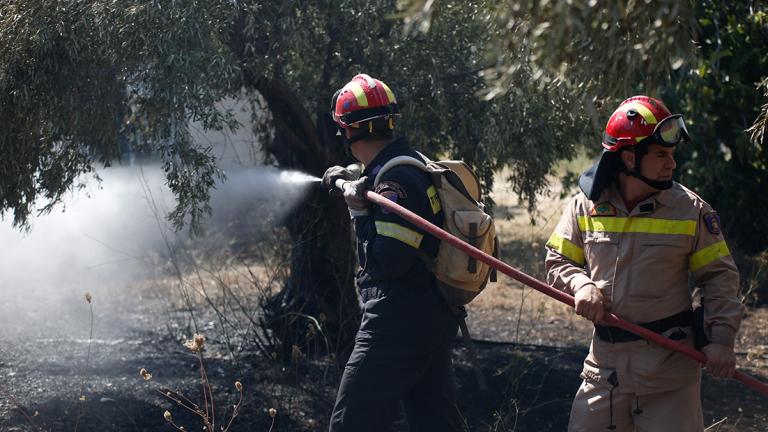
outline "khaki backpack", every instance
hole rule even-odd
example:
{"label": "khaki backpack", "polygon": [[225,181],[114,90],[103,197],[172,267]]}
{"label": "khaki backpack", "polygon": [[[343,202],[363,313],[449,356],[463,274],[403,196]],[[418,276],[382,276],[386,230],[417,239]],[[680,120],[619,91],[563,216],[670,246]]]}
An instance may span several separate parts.
{"label": "khaki backpack", "polygon": [[[375,189],[385,172],[398,165],[410,165],[425,171],[430,175],[433,185],[427,192],[432,208],[442,210],[444,217],[443,229],[467,243],[493,256],[498,255],[498,242],[492,217],[485,212],[485,207],[481,200],[481,189],[479,180],[470,167],[462,161],[449,160],[439,161],[431,161],[423,155],[419,153],[425,163],[408,156],[398,156],[387,162],[376,175],[374,182]],[[495,270],[486,264],[471,257],[459,249],[445,242],[441,242],[435,260],[424,257],[430,270],[437,276],[439,290],[449,305],[456,307],[464,306],[476,297],[484,288],[489,280],[496,281]]]}

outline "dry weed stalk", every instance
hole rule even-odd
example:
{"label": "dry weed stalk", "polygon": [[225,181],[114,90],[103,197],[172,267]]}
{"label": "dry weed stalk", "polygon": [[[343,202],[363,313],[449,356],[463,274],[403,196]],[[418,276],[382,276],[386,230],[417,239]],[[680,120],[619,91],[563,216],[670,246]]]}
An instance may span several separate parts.
{"label": "dry weed stalk", "polygon": [[[203,407],[191,401],[179,391],[158,387],[154,389],[158,394],[199,417],[206,431],[216,431],[216,422],[214,400],[211,385],[204,364],[203,353],[205,345],[205,336],[196,333],[192,338],[182,344],[197,356],[199,363],[203,400]],[[220,426],[220,432],[227,432],[238,415],[243,401],[243,384],[237,380],[233,385],[239,394],[239,400],[234,406],[229,420],[225,426]],[[170,411],[166,410],[163,415],[164,419],[178,431],[188,431],[185,427],[175,422]],[[146,381],[152,381],[152,374],[144,368],[140,368],[139,375]]]}
{"label": "dry weed stalk", "polygon": [[715,432],[719,431],[721,427],[728,419],[728,417],[725,417],[720,420],[705,428],[704,431],[707,432]]}
{"label": "dry weed stalk", "polygon": [[90,363],[91,347],[92,347],[94,322],[93,314],[92,295],[87,291],[84,296],[84,297],[89,306],[90,323],[88,345],[86,361],[83,372],[78,400],[74,402],[79,404],[74,431],[78,431],[80,421],[85,414],[85,405],[86,401],[85,392],[85,386],[88,375]]}
{"label": "dry weed stalk", "polygon": [[272,420],[269,431],[267,432],[272,432],[274,426],[277,413],[277,410],[274,408],[270,408],[268,411],[269,415],[272,419]]}

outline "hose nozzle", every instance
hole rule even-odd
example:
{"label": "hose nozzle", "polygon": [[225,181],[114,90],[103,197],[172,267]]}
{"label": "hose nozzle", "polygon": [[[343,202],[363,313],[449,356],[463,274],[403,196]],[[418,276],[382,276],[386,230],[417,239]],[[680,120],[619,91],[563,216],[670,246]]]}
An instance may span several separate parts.
{"label": "hose nozzle", "polygon": [[355,179],[359,178],[362,172],[362,168],[360,163],[354,163],[349,165],[345,168],[354,174]]}

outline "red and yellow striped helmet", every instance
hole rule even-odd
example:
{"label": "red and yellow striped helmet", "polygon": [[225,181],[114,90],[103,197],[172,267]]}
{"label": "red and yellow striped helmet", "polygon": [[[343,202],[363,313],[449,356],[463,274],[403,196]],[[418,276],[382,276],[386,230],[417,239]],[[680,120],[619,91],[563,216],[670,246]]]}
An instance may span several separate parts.
{"label": "red and yellow striped helmet", "polygon": [[368,122],[370,128],[373,128],[372,119],[383,119],[388,129],[394,129],[394,123],[393,118],[399,115],[396,99],[392,91],[385,83],[366,74],[358,74],[348,83],[334,94],[331,107],[333,120],[343,128],[359,128],[361,123]]}
{"label": "red and yellow striped helmet", "polygon": [[[668,108],[660,100],[646,96],[634,96],[623,101],[611,116],[607,123],[602,142],[603,147],[609,151],[613,152],[617,151],[623,147],[636,145],[645,139],[654,135],[657,130],[657,126],[672,115]],[[670,122],[669,125],[677,125],[677,122]]]}

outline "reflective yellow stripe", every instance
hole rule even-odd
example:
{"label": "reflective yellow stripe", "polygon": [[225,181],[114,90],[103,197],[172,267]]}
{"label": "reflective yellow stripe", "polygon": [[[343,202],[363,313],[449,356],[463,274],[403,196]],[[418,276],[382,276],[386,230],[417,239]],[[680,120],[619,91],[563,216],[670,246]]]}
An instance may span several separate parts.
{"label": "reflective yellow stripe", "polygon": [[427,195],[434,215],[441,211],[441,206],[437,191],[433,184],[427,188]]}
{"label": "reflective yellow stripe", "polygon": [[395,223],[376,221],[375,224],[377,232],[380,235],[396,239],[414,248],[418,248],[424,235]]}
{"label": "reflective yellow stripe", "polygon": [[633,102],[626,105],[625,104],[626,110],[633,109],[637,111],[644,119],[648,124],[656,124],[657,120],[653,114],[648,108],[641,104],[637,102]]}
{"label": "reflective yellow stripe", "polygon": [[393,93],[389,87],[384,83],[382,81],[382,85],[387,95],[389,104],[390,103],[394,103],[396,102],[395,97]]}
{"label": "reflective yellow stripe", "polygon": [[584,265],[585,263],[584,253],[583,249],[556,233],[553,232],[546,245],[563,256],[580,265]]}
{"label": "reflective yellow stripe", "polygon": [[578,221],[579,227],[581,231],[603,232],[641,233],[656,234],[674,234],[694,236],[696,231],[696,220],[672,220],[652,218],[627,217],[601,217],[579,216]]}
{"label": "reflective yellow stripe", "polygon": [[644,139],[648,137],[646,136],[639,136],[635,138],[636,142],[638,142],[638,143]]}
{"label": "reflective yellow stripe", "polygon": [[346,89],[352,92],[356,98],[357,102],[360,107],[368,107],[368,101],[363,89],[360,84],[354,82],[350,82],[346,87]]}
{"label": "reflective yellow stripe", "polygon": [[720,258],[730,255],[730,253],[725,241],[720,241],[695,252],[689,257],[689,269],[693,272]]}

